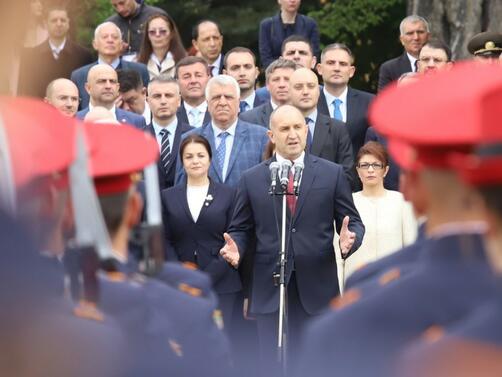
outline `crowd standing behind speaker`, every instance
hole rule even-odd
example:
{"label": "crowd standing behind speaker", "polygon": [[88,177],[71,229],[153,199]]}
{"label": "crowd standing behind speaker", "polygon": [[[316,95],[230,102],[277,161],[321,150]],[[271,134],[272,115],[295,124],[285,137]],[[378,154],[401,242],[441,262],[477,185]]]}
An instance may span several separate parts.
{"label": "crowd standing behind speaker", "polygon": [[[40,346],[25,353],[32,367],[22,369],[22,363],[0,366],[3,375],[35,376],[34,369],[56,376],[69,375],[72,365],[86,375],[229,375],[236,372],[246,376],[343,374],[353,376],[426,375],[432,371],[461,373],[450,353],[460,349],[466,370],[475,364],[472,354],[487,359],[484,371],[501,370],[500,362],[472,339],[492,344],[495,356],[502,353],[502,336],[485,325],[498,326],[500,292],[485,255],[484,238],[496,240],[499,202],[488,186],[498,185],[501,134],[494,125],[500,117],[502,34],[489,31],[474,36],[467,45],[475,64],[454,64],[449,46],[435,38],[426,19],[415,14],[405,17],[398,28],[404,54],[379,65],[378,95],[354,88],[349,84],[357,73],[357,60],[349,45],[333,40],[321,50],[317,22],[299,12],[301,0],[278,0],[279,12],[259,22],[259,51],[249,49],[246,42],[227,46],[220,20],[201,18],[192,26],[191,46],[184,46],[175,21],[167,10],[145,4],[144,0],[109,0],[115,12],[95,28],[91,43],[96,55],[70,39],[71,16],[64,5],[31,0],[30,25],[23,50],[12,64],[11,92],[39,100],[0,98],[0,156],[2,212],[17,211],[26,229],[0,215],[4,227],[16,227],[36,241],[28,246],[13,232],[6,247],[25,250],[18,264],[5,252],[4,287],[21,286],[19,303],[2,294],[2,304],[12,305],[12,312],[2,313],[2,332],[15,347],[5,348],[14,359],[22,361],[27,342],[15,342],[13,330],[23,328],[15,314],[35,305],[42,308],[40,314],[23,314],[22,320],[41,323],[27,339],[38,345],[51,333],[54,350]],[[275,183],[285,191],[287,325],[287,361],[277,362],[279,290],[272,276],[278,272],[282,199],[275,191]],[[109,245],[108,257],[74,253],[86,232],[98,252]],[[449,335],[434,348],[428,341],[450,331],[466,342]],[[94,217],[81,217],[83,197]],[[258,88],[259,66],[265,71],[265,87]],[[271,177],[271,168],[279,164],[281,177]],[[497,261],[499,247],[487,248]],[[16,276],[33,268],[32,278]],[[57,355],[75,361],[57,364]],[[415,214],[425,223],[419,232]],[[62,322],[49,321],[56,311]],[[489,216],[482,201],[492,204]]]}

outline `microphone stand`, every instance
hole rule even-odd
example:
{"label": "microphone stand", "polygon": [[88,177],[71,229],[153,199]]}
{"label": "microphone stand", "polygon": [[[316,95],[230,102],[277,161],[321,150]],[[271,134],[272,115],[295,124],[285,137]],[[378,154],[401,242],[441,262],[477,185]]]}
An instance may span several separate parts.
{"label": "microphone stand", "polygon": [[[275,272],[273,276],[275,285],[279,287],[279,311],[277,341],[277,359],[281,364],[283,372],[286,373],[287,340],[287,301],[286,278],[287,252],[286,242],[287,228],[287,195],[294,195],[294,193],[288,193],[286,188],[280,186],[279,191],[274,186],[269,192],[271,196],[282,196],[282,217],[280,234],[281,242],[279,254],[279,272]],[[275,209],[275,200],[274,202],[274,211]]]}

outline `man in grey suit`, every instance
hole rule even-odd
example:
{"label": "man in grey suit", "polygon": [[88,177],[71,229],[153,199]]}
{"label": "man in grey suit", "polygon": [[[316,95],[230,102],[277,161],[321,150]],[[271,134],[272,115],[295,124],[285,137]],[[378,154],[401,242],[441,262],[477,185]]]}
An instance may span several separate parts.
{"label": "man in grey suit", "polygon": [[293,61],[280,58],[270,64],[265,71],[267,88],[270,93],[271,99],[263,104],[260,105],[251,110],[242,113],[238,116],[241,120],[260,125],[269,129],[269,122],[272,111],[279,106],[288,103],[289,99],[289,83],[290,77],[295,70],[297,66]]}
{"label": "man in grey suit", "polygon": [[101,64],[108,64],[116,70],[123,69],[121,70],[130,69],[137,71],[140,74],[145,85],[149,82],[149,75],[146,66],[143,64],[123,60],[120,55],[122,50],[122,37],[120,29],[113,22],[104,22],[96,27],[94,35],[93,46],[98,53],[98,59],[97,61],[74,70],[71,75],[71,80],[77,85],[81,99],[80,109],[82,109],[88,106],[89,96],[85,89],[85,85],[88,72],[94,65]]}
{"label": "man in grey suit", "polygon": [[[208,109],[212,120],[201,127],[191,131],[205,137],[209,141],[212,151],[212,158],[209,175],[215,182],[236,186],[243,172],[261,162],[264,151],[268,141],[268,137],[265,128],[238,119],[240,91],[238,83],[233,77],[226,75],[220,75],[210,79],[206,87],[206,96],[208,103]],[[183,179],[184,174],[181,165],[178,159],[177,168],[177,182]]]}
{"label": "man in grey suit", "polygon": [[351,88],[348,84],[350,80],[355,74],[354,57],[351,51],[346,45],[339,43],[335,43],[325,47],[321,55],[321,62],[317,67],[318,72],[322,77],[325,85],[321,91],[317,109],[321,113],[341,121],[345,123],[352,143],[352,149],[355,156],[364,143],[366,131],[369,126],[367,118],[368,107],[374,96],[373,94]]}
{"label": "man in grey suit", "polygon": [[140,115],[123,110],[116,107],[115,102],[119,95],[119,87],[117,73],[111,66],[104,64],[99,64],[92,67],[89,71],[87,80],[85,87],[90,97],[89,106],[77,113],[76,116],[79,119],[84,119],[87,113],[93,108],[99,106],[103,107],[110,111],[118,122],[130,124],[140,129],[144,129],[146,125],[144,118]]}
{"label": "man in grey suit", "polygon": [[351,171],[354,163],[351,142],[345,124],[338,120],[333,119],[326,115],[318,113],[317,104],[320,93],[318,80],[315,74],[312,70],[305,68],[299,68],[290,77],[290,87],[289,92],[291,104],[301,111],[308,127],[307,143],[306,150],[311,154],[341,165],[349,182],[352,182],[353,178]]}

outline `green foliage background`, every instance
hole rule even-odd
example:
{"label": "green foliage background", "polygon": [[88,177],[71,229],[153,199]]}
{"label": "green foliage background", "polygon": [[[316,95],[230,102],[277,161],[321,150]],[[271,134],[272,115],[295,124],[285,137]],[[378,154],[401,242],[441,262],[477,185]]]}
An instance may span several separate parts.
{"label": "green foliage background", "polygon": [[[406,0],[336,0],[330,2],[326,0],[303,0],[300,11],[316,19],[320,29],[322,46],[335,42],[343,42],[352,49],[356,57],[357,75],[351,80],[351,85],[364,90],[375,91],[379,65],[384,61],[401,53],[401,47],[398,42],[398,28],[400,20],[406,15]],[[164,9],[175,19],[186,47],[191,45],[191,28],[194,23],[205,18],[213,19],[220,23],[224,36],[224,51],[241,44],[258,52],[258,34],[259,24],[262,19],[273,15],[279,10],[275,0],[146,0],[146,2]],[[71,12],[76,26],[74,31],[77,41],[91,47],[94,27],[114,12],[108,0],[82,0],[73,2]]]}

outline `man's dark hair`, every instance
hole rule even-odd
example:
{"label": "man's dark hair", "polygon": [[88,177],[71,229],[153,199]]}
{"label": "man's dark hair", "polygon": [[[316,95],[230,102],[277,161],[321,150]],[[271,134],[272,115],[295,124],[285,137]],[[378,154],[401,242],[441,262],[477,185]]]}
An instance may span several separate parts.
{"label": "man's dark hair", "polygon": [[342,43],[333,43],[331,44],[326,46],[323,50],[321,54],[321,63],[323,60],[325,55],[328,51],[337,50],[342,50],[346,52],[349,55],[351,63],[353,66],[355,60],[354,56],[352,52],[347,45],[346,45]]}
{"label": "man's dark hair", "polygon": [[313,47],[310,40],[307,38],[303,36],[299,35],[292,35],[290,36],[284,40],[281,46],[281,55],[284,53],[285,47],[289,42],[301,42],[306,43],[309,47],[311,54],[314,55],[314,52]]}
{"label": "man's dark hair", "polygon": [[69,14],[67,6],[60,2],[51,2],[53,3],[45,4],[44,5],[44,15],[46,20],[51,12],[56,10],[58,11],[62,11],[66,12],[66,13],[69,18]]}
{"label": "man's dark hair", "polygon": [[447,61],[450,62],[452,59],[452,54],[451,50],[447,44],[443,41],[437,38],[433,38],[426,42],[422,48],[426,46],[427,46],[434,49],[440,49],[444,51],[447,57]]}
{"label": "man's dark hair", "polygon": [[202,20],[201,20],[194,25],[192,29],[192,38],[193,40],[197,40],[198,39],[199,31],[199,26],[203,23],[210,22],[208,23],[213,23],[217,28],[220,35],[222,35],[221,28],[219,24],[213,20],[209,19],[204,19]]}
{"label": "man's dark hair", "polygon": [[207,63],[206,60],[201,57],[195,56],[187,56],[179,61],[176,65],[175,70],[175,77],[177,80],[178,76],[179,69],[180,67],[189,66],[198,63],[200,63],[204,65],[209,76],[209,68]]}
{"label": "man's dark hair", "polygon": [[228,69],[227,65],[227,61],[230,54],[235,53],[249,53],[253,58],[254,65],[256,65],[256,57],[252,50],[249,50],[251,49],[244,47],[238,46],[233,48],[226,53],[224,58],[223,65],[226,69]]}
{"label": "man's dark hair", "polygon": [[144,85],[142,79],[140,75],[137,71],[133,70],[119,70],[117,71],[119,86],[119,91],[124,94],[130,90],[141,90]]}

